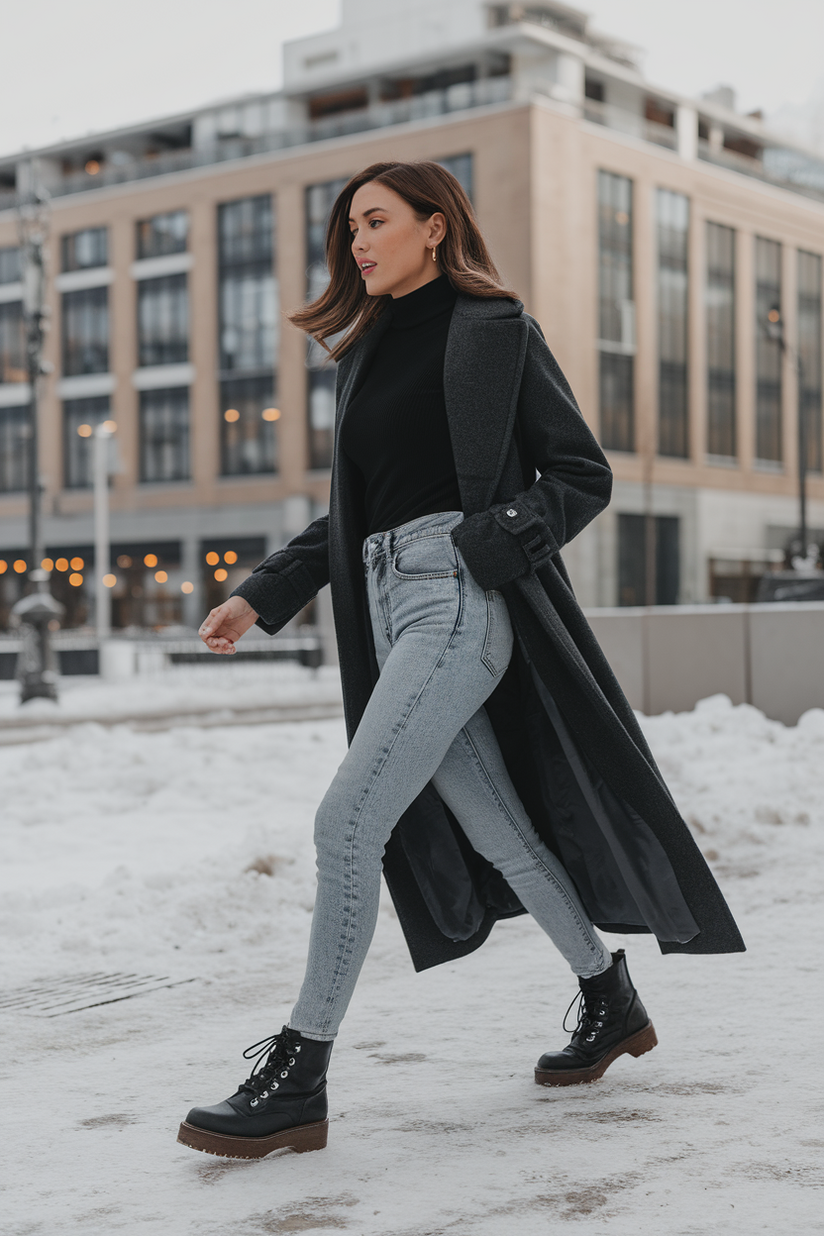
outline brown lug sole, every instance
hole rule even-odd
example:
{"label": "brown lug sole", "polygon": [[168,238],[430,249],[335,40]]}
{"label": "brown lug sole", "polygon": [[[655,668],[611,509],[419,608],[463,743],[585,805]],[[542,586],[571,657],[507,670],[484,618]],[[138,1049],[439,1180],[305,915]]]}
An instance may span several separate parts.
{"label": "brown lug sole", "polygon": [[564,1086],[592,1082],[600,1079],[611,1063],[621,1055],[627,1053],[637,1058],[654,1048],[658,1042],[654,1027],[651,1021],[644,1028],[618,1044],[598,1062],[590,1067],[576,1070],[542,1070],[536,1067],[535,1072],[535,1080],[537,1084],[547,1086]]}
{"label": "brown lug sole", "polygon": [[287,1148],[299,1153],[323,1149],[327,1146],[328,1120],[291,1127],[266,1137],[245,1137],[217,1133],[194,1126],[185,1121],[180,1126],[177,1141],[193,1149],[220,1156],[238,1159],[259,1159],[276,1150]]}

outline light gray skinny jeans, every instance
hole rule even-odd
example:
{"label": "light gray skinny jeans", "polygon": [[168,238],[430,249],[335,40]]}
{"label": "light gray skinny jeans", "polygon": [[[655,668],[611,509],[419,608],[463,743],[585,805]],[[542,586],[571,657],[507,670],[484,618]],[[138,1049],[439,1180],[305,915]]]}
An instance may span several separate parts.
{"label": "light gray skinny jeans", "polygon": [[512,654],[513,632],[502,594],[483,591],[468,571],[449,533],[463,517],[461,512],[427,515],[390,531],[374,534],[364,541],[363,560],[372,629],[380,675],[347,754],[317,812],[315,825],[318,877],[306,975],[289,1024],[312,1039],[331,1040],[337,1035],[373,935],[378,911],[383,850],[397,821],[430,780],[460,823],[473,848],[493,863],[578,975],[589,978],[611,965],[611,955],[595,930],[564,867],[539,838],[513,786],[483,704],[504,674]]}

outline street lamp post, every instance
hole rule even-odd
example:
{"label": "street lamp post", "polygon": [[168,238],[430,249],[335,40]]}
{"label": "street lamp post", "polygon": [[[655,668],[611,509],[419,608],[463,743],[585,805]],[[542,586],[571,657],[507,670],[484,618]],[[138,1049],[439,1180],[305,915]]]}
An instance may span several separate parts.
{"label": "street lamp post", "polygon": [[782,356],[787,355],[795,362],[798,387],[797,414],[798,490],[799,508],[799,557],[805,559],[808,552],[807,497],[807,439],[806,410],[804,406],[804,371],[800,350],[787,342],[780,306],[774,305],[769,310],[765,326],[767,337],[778,343]]}
{"label": "street lamp post", "polygon": [[110,575],[109,495],[108,491],[110,468],[110,442],[114,428],[114,422],[107,421],[95,426],[93,437],[93,462],[95,557],[95,621],[98,645],[111,634],[111,595],[110,586],[114,579]]}
{"label": "street lamp post", "polygon": [[48,201],[46,194],[34,192],[20,204],[19,214],[21,247],[23,259],[23,301],[26,341],[27,373],[30,390],[28,435],[29,551],[31,566],[28,579],[34,586],[34,591],[20,600],[12,609],[12,620],[22,626],[22,643],[18,660],[17,675],[21,685],[21,704],[32,698],[57,699],[57,667],[50,636],[65,608],[51,596],[48,586],[49,572],[44,569],[41,509],[41,482],[39,466],[38,392],[43,371],[42,354],[47,312],[45,304],[45,247],[48,219],[47,213]]}

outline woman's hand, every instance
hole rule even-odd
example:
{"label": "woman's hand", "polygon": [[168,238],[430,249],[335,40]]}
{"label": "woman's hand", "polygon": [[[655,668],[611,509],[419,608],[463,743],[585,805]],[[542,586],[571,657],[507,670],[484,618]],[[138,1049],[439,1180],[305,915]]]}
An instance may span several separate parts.
{"label": "woman's hand", "polygon": [[241,637],[255,622],[259,615],[242,597],[232,596],[226,602],[210,611],[200,628],[198,634],[210,651],[219,654],[232,654],[236,651],[235,644]]}

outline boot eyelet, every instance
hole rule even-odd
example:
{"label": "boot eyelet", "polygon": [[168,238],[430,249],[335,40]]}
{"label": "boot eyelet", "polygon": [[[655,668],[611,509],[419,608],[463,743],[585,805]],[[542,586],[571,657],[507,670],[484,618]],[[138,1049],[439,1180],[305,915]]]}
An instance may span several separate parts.
{"label": "boot eyelet", "polygon": [[271,1090],[274,1091],[278,1089],[279,1088],[279,1084],[278,1082],[275,1082],[271,1083]]}
{"label": "boot eyelet", "polygon": [[294,1058],[290,1058],[289,1063],[289,1067],[294,1066],[296,1062]]}
{"label": "boot eyelet", "polygon": [[263,1100],[269,1097],[269,1090],[262,1092],[259,1099]]}
{"label": "boot eyelet", "polygon": [[250,1107],[254,1107],[258,1106],[258,1099],[254,1099],[250,1101]]}
{"label": "boot eyelet", "polygon": [[289,1070],[285,1069],[281,1071],[280,1076],[282,1079],[288,1077],[288,1071]]}
{"label": "boot eyelet", "polygon": [[301,1046],[296,1044],[294,1048],[294,1052],[299,1053],[301,1050]]}

